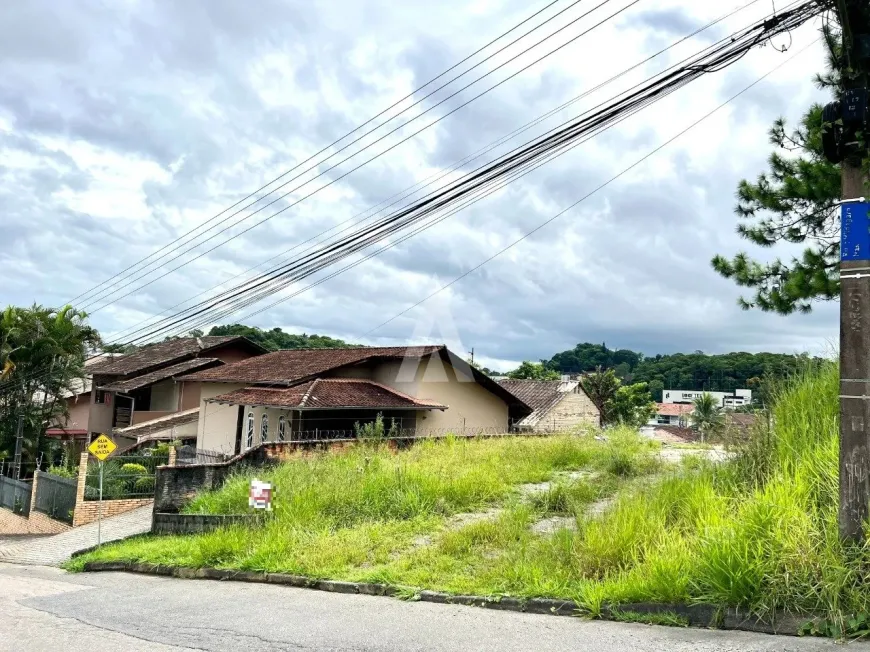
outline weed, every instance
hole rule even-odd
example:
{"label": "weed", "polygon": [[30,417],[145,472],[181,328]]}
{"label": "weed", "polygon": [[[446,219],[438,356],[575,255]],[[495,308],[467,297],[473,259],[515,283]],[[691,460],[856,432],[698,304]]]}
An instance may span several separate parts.
{"label": "weed", "polygon": [[614,607],[609,610],[613,619],[620,622],[635,623],[681,627],[688,627],[689,623],[688,619],[672,611],[666,611],[651,613],[644,613],[627,610],[623,611]]}

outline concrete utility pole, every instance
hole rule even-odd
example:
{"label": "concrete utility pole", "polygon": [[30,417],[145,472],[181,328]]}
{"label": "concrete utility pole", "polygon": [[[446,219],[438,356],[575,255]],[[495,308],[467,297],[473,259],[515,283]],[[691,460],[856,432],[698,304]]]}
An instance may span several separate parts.
{"label": "concrete utility pole", "polygon": [[[870,505],[870,242],[867,204],[863,198],[868,195],[865,176],[862,171],[862,160],[867,154],[867,147],[859,147],[858,153],[847,157],[842,164],[841,277],[840,329],[840,492],[839,529],[841,538],[859,543],[865,539],[864,522],[868,517]],[[843,35],[846,68],[842,72],[846,90],[867,88],[870,81],[870,42],[870,4],[865,0],[838,0],[837,7]],[[848,93],[843,101],[844,105],[850,104]]]}

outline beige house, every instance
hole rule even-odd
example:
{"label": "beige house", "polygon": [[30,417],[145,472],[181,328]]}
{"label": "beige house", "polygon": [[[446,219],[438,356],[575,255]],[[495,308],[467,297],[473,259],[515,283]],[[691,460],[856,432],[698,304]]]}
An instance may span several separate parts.
{"label": "beige house", "polygon": [[508,432],[511,421],[528,415],[532,409],[506,389],[472,367],[442,345],[426,346],[291,350],[279,351],[179,377],[178,382],[199,383],[201,399],[197,435],[197,448],[235,454],[264,441],[354,438],[356,424],[372,423],[380,413],[387,427],[394,427],[403,434],[463,434]]}
{"label": "beige house", "polygon": [[513,425],[515,429],[536,432],[556,432],[569,430],[585,425],[600,426],[600,412],[585,392],[578,381],[548,381],[503,379],[498,383],[534,410],[529,414],[515,421]]}
{"label": "beige house", "polygon": [[51,424],[45,435],[65,441],[79,440],[87,442],[98,433],[113,434],[120,446],[135,443],[143,436],[151,437],[195,434],[195,428],[189,424],[196,421],[200,402],[199,383],[188,384],[175,382],[177,377],[196,371],[231,363],[265,353],[265,349],[243,337],[231,336],[206,336],[197,338],[180,338],[150,345],[126,355],[103,355],[86,363],[87,376],[72,395],[64,397],[67,402],[67,418],[61,423]]}

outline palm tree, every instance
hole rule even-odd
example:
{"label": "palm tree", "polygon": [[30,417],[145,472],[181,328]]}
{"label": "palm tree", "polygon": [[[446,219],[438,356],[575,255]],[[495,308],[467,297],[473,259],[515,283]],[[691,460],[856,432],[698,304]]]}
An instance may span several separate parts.
{"label": "palm tree", "polygon": [[694,400],[693,405],[692,421],[699,431],[701,435],[701,441],[704,442],[707,437],[721,432],[725,425],[725,416],[713,395],[705,392],[699,397]]}

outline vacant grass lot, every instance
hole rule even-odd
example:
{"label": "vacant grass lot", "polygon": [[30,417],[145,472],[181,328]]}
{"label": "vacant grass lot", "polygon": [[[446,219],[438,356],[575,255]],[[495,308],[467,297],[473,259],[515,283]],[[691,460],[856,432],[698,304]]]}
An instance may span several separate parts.
{"label": "vacant grass lot", "polygon": [[[261,475],[277,486],[274,515],[261,527],[250,530],[235,528],[199,536],[142,538],[110,546],[74,561],[73,568],[96,559],[286,572],[337,579],[368,580],[419,588],[488,595],[551,596],[577,599],[593,616],[605,604],[651,601],[669,603],[708,603],[749,608],[762,615],[778,608],[800,613],[823,611],[839,622],[868,613],[868,551],[845,548],[837,536],[837,369],[832,364],[796,379],[780,391],[773,413],[774,431],[758,435],[737,458],[715,466],[692,457],[680,467],[663,469],[650,445],[627,431],[610,432],[606,443],[581,435],[537,439],[453,440],[423,444],[398,454],[362,446],[349,453],[292,462]],[[235,513],[247,510],[247,477],[237,477],[218,492],[200,496],[189,508],[192,512]],[[540,534],[534,524],[561,515],[570,526]],[[551,479],[550,487],[522,487]],[[475,512],[487,514],[474,518],[456,516]]]}

